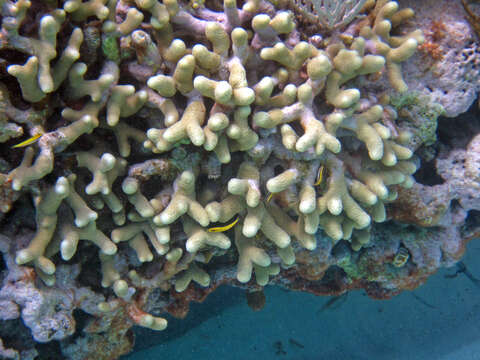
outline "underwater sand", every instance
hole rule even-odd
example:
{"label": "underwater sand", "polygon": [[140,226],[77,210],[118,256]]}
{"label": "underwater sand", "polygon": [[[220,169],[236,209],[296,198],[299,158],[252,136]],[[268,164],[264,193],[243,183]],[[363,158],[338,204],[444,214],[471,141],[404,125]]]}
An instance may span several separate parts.
{"label": "underwater sand", "polygon": [[[254,312],[248,307],[243,290],[225,286],[218,289],[201,304],[192,304],[187,318],[182,320],[169,318],[169,326],[165,332],[155,332],[137,327],[136,352],[121,358],[127,360],[159,359],[196,360],[246,359],[327,360],[347,359],[352,360],[431,360],[480,360],[480,285],[475,283],[462,272],[453,278],[444,278],[457,270],[456,266],[449,269],[442,269],[414,292],[405,292],[390,300],[373,300],[367,297],[363,291],[352,292],[327,307],[325,305],[331,298],[296,292],[289,292],[277,287],[269,286],[264,289],[268,301],[262,311]],[[480,279],[480,240],[470,242],[463,262],[472,275]]]}

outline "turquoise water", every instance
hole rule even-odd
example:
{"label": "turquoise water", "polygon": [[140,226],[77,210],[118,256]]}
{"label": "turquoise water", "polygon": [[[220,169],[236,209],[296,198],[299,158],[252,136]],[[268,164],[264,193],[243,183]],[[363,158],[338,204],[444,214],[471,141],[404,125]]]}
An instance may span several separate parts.
{"label": "turquoise water", "polygon": [[[364,360],[398,359],[421,360],[431,359],[452,360],[480,359],[480,287],[462,272],[452,279],[444,277],[456,273],[457,267],[448,269],[443,269],[429,279],[425,285],[412,292],[405,292],[390,300],[372,300],[361,291],[352,292],[326,308],[326,303],[331,299],[298,292],[289,292],[277,287],[265,287],[267,302],[262,312],[254,312],[247,306],[244,291],[229,287],[222,287],[215,292],[202,304],[193,304],[186,319],[178,320],[169,318],[169,326],[165,332],[153,332],[137,328],[137,352],[122,358],[126,360],[163,359],[199,360],[244,359],[335,360],[339,359]],[[472,241],[463,262],[474,276],[480,277],[480,240]]]}

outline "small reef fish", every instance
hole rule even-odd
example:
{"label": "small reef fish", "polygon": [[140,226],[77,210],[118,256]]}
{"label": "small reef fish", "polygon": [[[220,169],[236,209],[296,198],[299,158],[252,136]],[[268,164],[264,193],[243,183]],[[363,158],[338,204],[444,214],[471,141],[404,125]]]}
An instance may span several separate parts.
{"label": "small reef fish", "polygon": [[253,292],[247,291],[246,293],[247,305],[254,311],[259,311],[263,309],[265,305],[266,301],[266,297],[263,290],[259,290],[257,291],[251,291]]}
{"label": "small reef fish", "polygon": [[269,203],[272,199],[274,194],[272,193],[268,193],[267,197],[266,198],[266,203]]}
{"label": "small reef fish", "polygon": [[275,351],[276,349],[275,354],[278,355],[285,355],[288,353],[284,350],[283,345],[284,344],[280,341],[277,341],[273,344]]}
{"label": "small reef fish", "polygon": [[39,133],[31,137],[26,140],[19,143],[11,147],[14,148],[18,148],[25,147],[34,143],[43,135],[43,133]]}
{"label": "small reef fish", "polygon": [[322,184],[323,177],[324,173],[324,165],[320,166],[319,170],[318,170],[316,182],[315,181],[314,186],[318,186]]}
{"label": "small reef fish", "polygon": [[393,260],[392,264],[397,268],[402,267],[406,264],[409,259],[410,255],[407,249],[403,247],[400,247]]}
{"label": "small reef fish", "polygon": [[237,217],[234,221],[228,224],[223,226],[213,227],[208,228],[207,232],[223,232],[227,231],[235,226],[239,220],[239,217]]}
{"label": "small reef fish", "polygon": [[443,277],[448,278],[454,278],[458,276],[459,274],[463,274],[475,285],[480,288],[480,280],[478,279],[468,270],[466,265],[461,261],[456,264],[457,268],[456,272],[453,274],[448,274]]}
{"label": "small reef fish", "polygon": [[411,293],[414,298],[421,303],[426,306],[433,309],[435,309],[437,308],[433,305],[429,303],[414,293]]}
{"label": "small reef fish", "polygon": [[305,346],[296,340],[292,338],[289,338],[289,343],[292,345],[302,349],[306,347]]}
{"label": "small reef fish", "polygon": [[339,308],[342,304],[346,302],[348,294],[348,292],[341,295],[332,297],[332,298],[327,301],[316,313],[320,313],[328,309],[331,310],[335,310]]}

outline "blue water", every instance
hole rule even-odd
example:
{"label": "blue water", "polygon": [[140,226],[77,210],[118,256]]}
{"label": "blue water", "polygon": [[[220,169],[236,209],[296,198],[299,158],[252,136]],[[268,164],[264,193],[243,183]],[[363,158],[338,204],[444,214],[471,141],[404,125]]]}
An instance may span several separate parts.
{"label": "blue water", "polygon": [[[390,300],[379,301],[368,298],[363,291],[350,292],[345,299],[341,299],[328,308],[322,308],[330,298],[295,292],[289,292],[277,287],[270,286],[265,288],[267,303],[262,311],[254,312],[247,306],[244,291],[224,286],[209,296],[203,304],[192,304],[187,319],[179,320],[169,318],[169,327],[163,333],[137,328],[137,349],[143,349],[123,358],[130,360],[157,359],[201,360],[238,359],[335,360],[339,359],[362,360],[407,360],[453,360],[480,359],[480,288],[463,274],[449,280],[443,276],[455,273],[456,267],[443,269],[429,279],[425,285],[412,292],[405,292]],[[480,240],[471,242],[463,262],[471,273],[480,279]]]}

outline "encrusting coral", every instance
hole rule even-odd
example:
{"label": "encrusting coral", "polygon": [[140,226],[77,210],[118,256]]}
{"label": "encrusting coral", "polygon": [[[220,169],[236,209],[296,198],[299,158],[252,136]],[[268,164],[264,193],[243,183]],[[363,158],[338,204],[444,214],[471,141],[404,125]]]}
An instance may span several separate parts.
{"label": "encrusting coral", "polygon": [[[55,0],[41,5],[25,0],[0,1],[3,17],[0,47],[25,57],[26,61],[8,65],[8,86],[0,84],[1,104],[5,110],[0,121],[2,142],[24,134],[39,135],[38,141],[26,147],[22,163],[7,174],[13,190],[34,194],[37,230],[29,245],[17,252],[16,264],[34,264],[39,276],[50,286],[55,280],[54,254],[68,261],[83,247],[78,240],[87,240],[98,246],[104,287],[112,287],[114,295],[100,306],[104,312],[134,301],[136,292],[151,281],[166,292],[172,285],[177,292],[185,291],[192,281],[206,288],[211,282],[208,269],[217,257],[234,256],[238,281],[248,283],[254,272],[257,284],[266,285],[271,277],[294,265],[297,251],[316,250],[318,233],[325,232],[333,244],[346,239],[355,251],[369,245],[371,227],[386,220],[385,205],[397,198],[397,186],[410,188],[417,168],[408,145],[411,137],[395,123],[396,113],[384,93],[363,93],[362,82],[373,82],[385,72],[393,92],[405,93],[407,85],[401,75],[401,64],[409,59],[424,39],[420,30],[396,36],[391,33],[414,14],[412,10],[399,10],[397,1],[365,1],[360,20],[349,16],[342,26],[351,22],[346,35],[329,29],[330,37],[304,36],[292,11],[264,0],[248,0],[239,8],[235,0],[224,0],[223,11],[209,9],[208,4],[190,4],[175,0],[149,0],[119,1],[114,0],[66,1],[57,9]],[[137,324],[155,329],[164,329],[167,321],[136,310],[131,317]],[[22,29],[33,8],[42,16],[37,30]],[[155,280],[142,273],[134,264],[151,264],[155,269]],[[19,87],[23,98],[12,102],[7,95],[12,87]],[[132,249],[137,259],[127,266],[122,259],[129,251],[124,244]],[[27,115],[17,108],[19,101],[31,107]]]}

